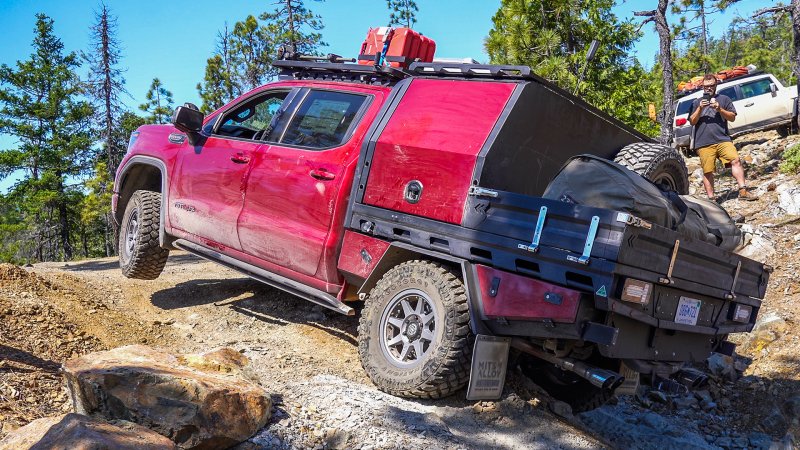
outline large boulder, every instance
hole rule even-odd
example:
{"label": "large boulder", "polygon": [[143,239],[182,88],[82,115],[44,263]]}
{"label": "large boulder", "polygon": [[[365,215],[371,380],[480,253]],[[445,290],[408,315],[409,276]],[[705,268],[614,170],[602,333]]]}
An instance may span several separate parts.
{"label": "large boulder", "polygon": [[0,450],[105,450],[109,449],[122,450],[173,450],[177,447],[170,439],[146,428],[133,423],[122,421],[113,424],[91,418],[84,415],[72,413],[60,416],[38,419],[6,436],[0,443]]}
{"label": "large boulder", "polygon": [[183,449],[212,449],[229,447],[247,439],[266,424],[270,416],[271,398],[262,388],[240,376],[248,360],[230,348],[201,355],[186,355],[178,356],[144,346],[134,345],[86,355],[67,361],[64,365],[64,373],[76,412],[135,422],[168,437]]}

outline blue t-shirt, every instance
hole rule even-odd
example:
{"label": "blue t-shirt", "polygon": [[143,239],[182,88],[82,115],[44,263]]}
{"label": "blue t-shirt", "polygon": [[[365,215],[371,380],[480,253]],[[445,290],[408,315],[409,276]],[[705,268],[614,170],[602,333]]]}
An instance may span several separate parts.
{"label": "blue t-shirt", "polygon": [[[694,148],[701,148],[706,146],[723,142],[732,142],[728,132],[728,121],[723,118],[719,112],[709,105],[702,110],[698,121],[694,126]],[[721,109],[735,113],[736,111],[732,101],[728,96],[718,94],[714,96],[719,104]],[[693,100],[691,112],[693,113],[697,108],[702,98]]]}

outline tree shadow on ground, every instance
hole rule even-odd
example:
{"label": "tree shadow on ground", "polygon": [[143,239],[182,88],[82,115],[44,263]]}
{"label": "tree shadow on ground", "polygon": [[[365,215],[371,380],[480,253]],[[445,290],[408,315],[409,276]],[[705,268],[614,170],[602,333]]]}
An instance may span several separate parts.
{"label": "tree shadow on ground", "polygon": [[[240,314],[273,325],[304,324],[326,332],[353,345],[357,344],[355,337],[357,333],[358,318],[341,314],[249,278],[213,279],[190,280],[152,294],[151,301],[154,306],[168,311],[187,307],[211,304],[220,307],[227,307]],[[361,302],[355,302],[349,306],[360,311]]]}
{"label": "tree shadow on ground", "polygon": [[[99,271],[119,269],[119,263],[117,259],[111,260],[94,260],[71,262],[63,266],[63,270],[80,272],[85,271]],[[196,264],[205,262],[204,259],[188,253],[174,253],[169,256],[167,263],[168,266],[178,266],[190,264]]]}
{"label": "tree shadow on ground", "polygon": [[55,373],[59,371],[60,364],[50,360],[37,357],[31,353],[26,351],[5,345],[0,344],[0,373],[5,372],[32,372],[36,370],[17,366],[19,364],[32,367],[47,372]]}

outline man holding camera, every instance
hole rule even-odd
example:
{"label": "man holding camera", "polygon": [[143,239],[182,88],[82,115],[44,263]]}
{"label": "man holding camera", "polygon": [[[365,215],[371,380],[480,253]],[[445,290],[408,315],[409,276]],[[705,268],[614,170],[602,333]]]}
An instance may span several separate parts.
{"label": "man holding camera", "polygon": [[706,74],[702,82],[704,94],[702,98],[693,100],[692,111],[688,121],[694,126],[694,146],[699,156],[704,175],[703,182],[707,194],[710,199],[714,200],[714,175],[716,159],[720,159],[725,165],[730,164],[732,174],[739,186],[738,198],[749,201],[756,200],[756,196],[749,191],[746,185],[744,171],[736,149],[729,135],[728,128],[728,122],[734,122],[737,114],[731,99],[724,95],[716,94],[717,78],[712,74]]}

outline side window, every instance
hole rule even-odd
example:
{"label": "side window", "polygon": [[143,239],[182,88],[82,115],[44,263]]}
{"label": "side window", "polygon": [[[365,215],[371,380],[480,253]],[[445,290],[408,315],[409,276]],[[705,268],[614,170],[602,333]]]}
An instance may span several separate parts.
{"label": "side window", "polygon": [[362,95],[327,91],[320,91],[312,90],[305,98],[287,127],[280,142],[286,144],[317,149],[334,147],[343,143],[347,133],[356,115],[366,98]]}
{"label": "side window", "polygon": [[740,100],[740,99],[737,94],[735,87],[729,87],[718,91],[719,96],[720,95],[724,95],[728,97],[733,101],[735,101]]}
{"label": "side window", "polygon": [[770,93],[770,85],[771,81],[768,77],[751,82],[745,83],[740,86],[743,98],[747,98],[761,95],[765,94]]}
{"label": "side window", "polygon": [[279,110],[290,91],[280,91],[266,94],[246,101],[229,111],[220,119],[221,123],[217,128],[215,135],[247,139],[266,140],[271,133],[280,117]]}
{"label": "side window", "polygon": [[689,99],[684,101],[679,102],[677,108],[676,112],[676,116],[687,114],[691,112],[691,106],[693,102],[693,99]]}

